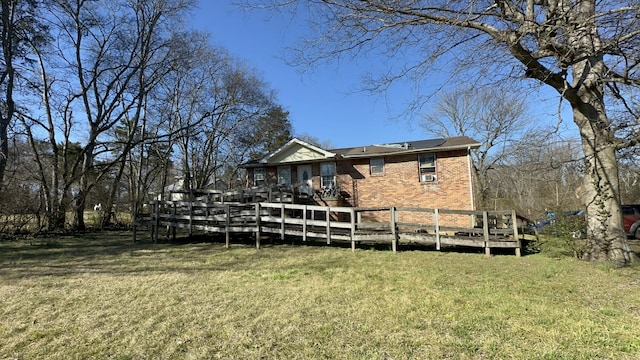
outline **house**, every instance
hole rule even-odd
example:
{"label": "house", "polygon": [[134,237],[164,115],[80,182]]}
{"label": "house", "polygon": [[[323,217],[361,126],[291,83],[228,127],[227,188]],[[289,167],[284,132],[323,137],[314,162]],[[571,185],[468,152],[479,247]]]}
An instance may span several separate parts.
{"label": "house", "polygon": [[260,159],[243,164],[248,171],[248,182],[250,186],[277,186],[294,190],[297,201],[333,206],[374,207],[390,206],[457,209],[462,210],[475,210],[473,174],[473,166],[469,151],[482,145],[469,137],[461,137],[413,141],[327,150],[295,138],[277,150]]}
{"label": "house", "polygon": [[[185,201],[189,199],[189,191],[185,189],[185,184],[184,177],[176,177],[176,181],[164,187],[161,193],[156,193],[156,200],[177,201]],[[216,178],[215,181],[211,182],[206,188],[214,188],[218,190],[227,190],[228,188],[227,183],[220,179]],[[195,194],[191,194],[192,196]]]}

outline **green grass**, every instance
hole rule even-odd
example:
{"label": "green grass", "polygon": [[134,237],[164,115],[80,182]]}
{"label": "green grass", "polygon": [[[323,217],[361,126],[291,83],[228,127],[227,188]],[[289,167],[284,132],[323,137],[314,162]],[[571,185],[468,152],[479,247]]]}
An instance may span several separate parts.
{"label": "green grass", "polygon": [[275,245],[260,250],[238,244],[227,250],[220,244],[131,244],[131,233],[106,233],[72,237],[0,243],[0,359],[382,359],[591,359],[595,358],[630,359],[640,358],[640,267],[620,269],[577,261],[569,258],[553,259],[538,255],[515,257],[449,252],[356,250],[335,247]]}

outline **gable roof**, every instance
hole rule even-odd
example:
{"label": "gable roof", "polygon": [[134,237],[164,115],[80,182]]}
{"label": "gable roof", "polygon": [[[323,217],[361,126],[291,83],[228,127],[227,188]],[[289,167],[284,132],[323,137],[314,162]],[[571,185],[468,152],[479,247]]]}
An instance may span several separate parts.
{"label": "gable roof", "polygon": [[343,158],[363,158],[389,156],[411,153],[419,153],[478,148],[482,144],[466,136],[460,136],[458,137],[432,139],[354,147],[326,150],[308,143],[296,138],[292,139],[286,144],[261,159],[248,162],[243,165],[246,167],[257,167],[272,164],[280,164],[309,162]]}
{"label": "gable roof", "polygon": [[294,138],[278,149],[267,155],[258,161],[258,163],[263,164],[289,162],[294,162],[333,158],[334,158],[336,154],[313,145],[296,138]]}

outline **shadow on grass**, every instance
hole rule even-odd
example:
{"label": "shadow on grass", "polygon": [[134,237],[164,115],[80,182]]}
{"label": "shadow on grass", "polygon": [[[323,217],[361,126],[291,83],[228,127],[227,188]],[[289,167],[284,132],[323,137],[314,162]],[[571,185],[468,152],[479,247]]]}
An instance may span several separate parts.
{"label": "shadow on grass", "polygon": [[203,256],[196,253],[206,250],[217,250],[211,247],[207,248],[194,246],[177,250],[179,244],[165,243],[154,244],[149,241],[144,241],[133,243],[131,232],[97,232],[68,236],[48,237],[27,239],[0,243],[0,277],[9,276],[19,277],[36,276],[61,276],[85,273],[130,273],[154,271],[190,271],[195,267],[187,267],[179,268],[182,261],[190,257],[197,258]]}
{"label": "shadow on grass", "polygon": [[[256,250],[254,237],[233,237],[230,249],[225,248],[225,236],[202,234],[191,236],[181,236],[172,241],[164,239],[155,244],[148,239],[133,244],[131,232],[99,232],[72,236],[38,238],[0,243],[0,279],[22,279],[32,277],[61,277],[101,273],[115,275],[170,273],[184,273],[188,274],[204,271],[244,271],[248,269],[275,268],[285,266],[287,262],[277,260],[294,256],[292,252],[299,252],[298,248],[282,246],[283,251],[260,252]],[[319,265],[323,268],[330,268],[339,264],[339,259],[332,260],[323,257]],[[265,248],[288,245],[285,241],[262,244]],[[232,251],[241,248],[245,251]]]}
{"label": "shadow on grass", "polygon": [[[251,234],[236,234],[231,238],[230,249],[225,248],[225,234],[206,234],[200,233],[189,236],[185,233],[179,233],[175,240],[161,237],[157,243],[153,243],[147,233],[142,235],[139,242],[134,243],[131,231],[96,232],[73,235],[55,236],[0,242],[0,278],[23,278],[33,276],[62,276],[92,273],[127,274],[165,272],[230,271],[266,266],[286,265],[287,261],[277,261],[286,257],[303,255],[314,256],[315,252],[324,252],[323,248],[351,249],[351,243],[347,241],[333,241],[328,245],[325,240],[304,241],[300,238],[287,238],[283,240],[277,235],[261,239],[261,248],[282,247],[283,251],[258,252],[255,248],[255,237]],[[400,243],[397,248],[399,252],[418,251],[436,252],[434,244]],[[356,245],[356,250],[392,251],[391,243],[373,243],[361,242]],[[476,254],[483,254],[485,249],[473,247],[451,246],[442,248],[440,252],[450,252]],[[320,268],[327,268],[341,265],[342,258],[335,261],[325,256],[318,256]],[[514,255],[514,249],[492,249],[492,255]],[[246,251],[232,251],[240,248]],[[288,249],[283,246],[295,246]]]}

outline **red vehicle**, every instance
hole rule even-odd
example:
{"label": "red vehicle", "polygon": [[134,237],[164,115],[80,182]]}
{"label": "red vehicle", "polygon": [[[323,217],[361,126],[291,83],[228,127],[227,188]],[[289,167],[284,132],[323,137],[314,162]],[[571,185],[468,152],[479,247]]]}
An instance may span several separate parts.
{"label": "red vehicle", "polygon": [[623,223],[625,232],[630,236],[636,239],[640,240],[640,205],[622,205]]}

